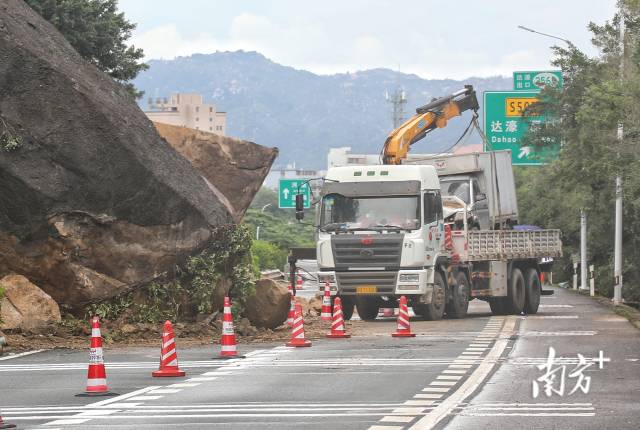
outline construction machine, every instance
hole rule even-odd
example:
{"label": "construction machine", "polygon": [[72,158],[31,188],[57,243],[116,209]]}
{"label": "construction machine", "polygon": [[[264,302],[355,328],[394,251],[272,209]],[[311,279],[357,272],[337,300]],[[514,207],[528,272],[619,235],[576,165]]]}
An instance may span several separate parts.
{"label": "construction machine", "polygon": [[473,110],[476,117],[479,106],[475,91],[471,85],[466,85],[464,88],[448,96],[434,99],[429,103],[416,109],[416,114],[411,118],[390,133],[385,142],[382,155],[383,164],[389,164],[398,165],[406,158],[411,146],[416,142],[422,139],[433,129],[446,127],[449,119],[460,115],[467,110]]}

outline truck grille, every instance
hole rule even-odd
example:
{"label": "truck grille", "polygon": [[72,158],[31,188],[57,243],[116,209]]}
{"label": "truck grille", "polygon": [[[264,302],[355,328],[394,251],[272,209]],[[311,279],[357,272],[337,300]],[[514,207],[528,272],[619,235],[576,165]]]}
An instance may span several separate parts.
{"label": "truck grille", "polygon": [[347,234],[338,234],[332,236],[331,242],[336,270],[347,270],[350,268],[373,268],[371,267],[399,268],[404,234],[355,235]]}
{"label": "truck grille", "polygon": [[381,271],[379,272],[336,272],[336,274],[338,285],[342,294],[350,295],[356,293],[356,288],[362,286],[373,286],[377,287],[377,292],[385,294],[393,294],[395,290],[395,286],[398,272]]}

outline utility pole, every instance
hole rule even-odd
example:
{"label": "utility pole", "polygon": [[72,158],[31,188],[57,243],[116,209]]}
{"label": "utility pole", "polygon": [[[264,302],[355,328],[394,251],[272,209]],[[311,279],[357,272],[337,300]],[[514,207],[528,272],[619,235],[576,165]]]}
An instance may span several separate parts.
{"label": "utility pole", "polygon": [[394,129],[400,126],[404,122],[405,118],[405,113],[404,109],[407,102],[404,90],[398,87],[390,97],[388,93],[384,94],[387,101],[392,104],[393,114],[393,127]]}
{"label": "utility pole", "polygon": [[[615,226],[614,249],[614,297],[613,299],[614,305],[619,305],[622,301],[622,240],[622,178],[620,172],[616,176],[615,191],[616,196],[615,211]],[[620,2],[620,6],[619,17],[620,15],[619,30],[620,62],[620,78],[621,84],[624,80],[625,47],[624,44],[625,22],[624,23],[625,13],[623,2]],[[624,137],[624,127],[622,117],[618,125],[617,136],[618,142],[620,146]],[[618,149],[618,160],[620,160],[620,155]]]}
{"label": "utility pole", "polygon": [[581,232],[580,251],[581,263],[580,272],[581,276],[580,289],[587,289],[587,224],[586,215],[583,209],[581,209],[580,218]]}

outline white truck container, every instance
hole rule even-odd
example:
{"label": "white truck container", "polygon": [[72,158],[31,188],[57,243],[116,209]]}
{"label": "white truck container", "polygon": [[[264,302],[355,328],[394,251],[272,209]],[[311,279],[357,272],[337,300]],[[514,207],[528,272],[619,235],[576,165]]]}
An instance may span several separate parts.
{"label": "white truck container", "polygon": [[[379,308],[397,307],[397,299],[404,294],[416,314],[430,320],[441,319],[445,313],[452,318],[465,317],[471,297],[488,301],[494,314],[515,313],[537,313],[542,290],[539,276],[541,260],[560,256],[562,247],[559,230],[541,230],[519,231],[509,229],[517,220],[517,206],[511,164],[501,165],[506,156],[489,157],[485,154],[465,154],[464,159],[457,159],[453,156],[437,157],[447,161],[448,168],[437,170],[436,161],[420,164],[413,160],[407,165],[355,166],[332,168],[327,172],[317,213],[318,232],[317,236],[318,282],[321,291],[328,282],[333,295],[341,295],[345,317],[349,318],[355,305],[361,318],[367,320],[375,319]],[[462,205],[460,223],[445,223],[439,174],[445,171],[444,181],[462,176],[474,191],[477,182],[478,192],[470,199],[471,205]],[[467,213],[477,208],[473,203],[485,200],[490,209],[487,215],[493,226],[501,229],[486,229]]]}
{"label": "white truck container", "polygon": [[442,196],[458,197],[456,199],[444,199],[444,211],[445,221],[462,223],[461,215],[465,208],[470,216],[469,223],[471,228],[484,229],[504,229],[516,224],[518,219],[518,206],[510,151],[496,151],[483,153],[473,153],[457,155],[450,154],[433,156],[410,156],[402,163],[413,165],[430,165],[435,167],[441,183]]}

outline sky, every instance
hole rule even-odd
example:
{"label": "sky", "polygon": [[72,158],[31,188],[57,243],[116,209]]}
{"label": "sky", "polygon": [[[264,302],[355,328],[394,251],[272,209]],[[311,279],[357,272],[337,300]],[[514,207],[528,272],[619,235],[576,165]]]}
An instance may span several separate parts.
{"label": "sky", "polygon": [[510,76],[514,70],[549,70],[552,57],[551,46],[565,42],[517,29],[520,25],[567,39],[590,55],[598,54],[591,46],[587,24],[591,21],[601,24],[612,17],[616,9],[616,0],[448,0],[318,0],[119,0],[119,6],[127,18],[138,25],[131,40],[135,46],[143,48],[147,59],[171,59],[196,53],[243,50],[259,52],[277,63],[321,74],[343,73],[382,67],[418,75],[429,79],[481,77],[500,75]]}

